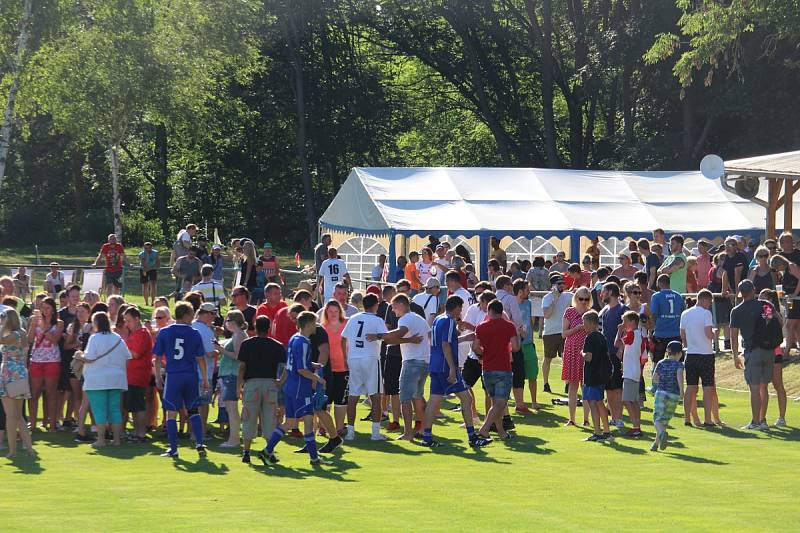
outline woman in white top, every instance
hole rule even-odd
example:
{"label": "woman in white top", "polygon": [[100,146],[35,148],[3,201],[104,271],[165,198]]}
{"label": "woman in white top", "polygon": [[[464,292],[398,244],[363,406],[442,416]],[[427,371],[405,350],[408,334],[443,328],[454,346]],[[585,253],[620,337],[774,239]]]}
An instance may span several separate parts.
{"label": "woman in white top", "polygon": [[122,428],[122,416],[120,406],[121,393],[127,390],[127,361],[132,358],[127,346],[120,336],[112,332],[108,313],[98,312],[91,317],[95,332],[89,339],[85,352],[77,352],[74,357],[84,359],[84,390],[88,396],[97,427],[97,441],[91,445],[97,449],[106,446],[105,436],[107,424],[111,424],[113,432],[113,445],[117,446],[121,444]]}

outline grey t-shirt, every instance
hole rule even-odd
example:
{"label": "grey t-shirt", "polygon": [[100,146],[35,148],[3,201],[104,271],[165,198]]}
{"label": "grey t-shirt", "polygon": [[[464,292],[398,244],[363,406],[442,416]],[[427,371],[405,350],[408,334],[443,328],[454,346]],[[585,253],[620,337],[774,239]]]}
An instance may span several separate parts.
{"label": "grey t-shirt", "polygon": [[314,252],[315,256],[315,268],[318,273],[322,263],[328,258],[328,246],[320,242],[315,248]]}
{"label": "grey t-shirt", "polygon": [[732,309],[730,317],[730,326],[739,329],[743,340],[744,351],[750,351],[752,348],[752,339],[757,321],[761,314],[763,302],[755,299],[744,301]]}

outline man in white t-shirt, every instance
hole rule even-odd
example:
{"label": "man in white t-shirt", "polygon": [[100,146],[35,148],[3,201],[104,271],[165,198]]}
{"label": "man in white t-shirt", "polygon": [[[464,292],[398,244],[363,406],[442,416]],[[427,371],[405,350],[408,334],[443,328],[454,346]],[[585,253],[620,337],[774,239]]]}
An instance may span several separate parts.
{"label": "man in white t-shirt", "polygon": [[[367,294],[363,300],[365,311],[357,314],[350,318],[342,332],[342,349],[346,365],[349,369],[349,393],[347,413],[348,422],[345,440],[351,441],[355,439],[354,426],[357,404],[361,395],[366,395],[370,398],[372,409],[372,440],[386,440],[387,436],[380,434],[381,406],[380,396],[381,390],[380,361],[381,337],[388,331],[384,320],[376,315],[379,301],[375,294]],[[370,333],[380,337],[370,337],[376,340],[369,340]]]}
{"label": "man in white t-shirt", "polygon": [[350,286],[351,284],[346,264],[343,260],[339,259],[336,248],[328,248],[328,258],[321,265],[317,276],[318,286],[318,292],[323,295],[325,303],[333,296],[334,289],[337,284],[343,282]]}
{"label": "man in white t-shirt", "polygon": [[[341,282],[334,287],[332,298],[340,304],[345,314],[346,318],[350,318],[359,312],[358,308],[349,303],[348,302],[349,295],[348,286]],[[317,312],[318,319],[321,321],[324,314],[325,307],[323,305]]]}
{"label": "man in white t-shirt", "polygon": [[[376,339],[381,337],[386,344],[400,344],[402,360],[399,391],[404,427],[404,433],[397,440],[412,440],[414,436],[414,417],[412,417],[412,401],[417,421],[423,420],[426,405],[424,397],[425,384],[428,374],[428,366],[430,358],[430,342],[429,337],[430,327],[426,320],[410,310],[410,301],[406,295],[398,294],[391,300],[392,309],[398,318],[398,327],[384,335],[375,335]],[[417,338],[421,339],[419,343],[412,342]]]}
{"label": "man in white t-shirt", "polygon": [[384,281],[384,275],[386,268],[386,260],[387,258],[385,254],[380,254],[378,257],[378,263],[372,268],[371,277],[373,281]]}
{"label": "man in white t-shirt", "polygon": [[175,261],[181,257],[188,255],[189,251],[192,246],[192,239],[197,231],[197,226],[194,224],[188,224],[185,229],[181,229],[177,235],[176,240],[173,245],[173,249],[172,251],[170,265],[174,265]]}
{"label": "man in white t-shirt", "polygon": [[[461,297],[464,302],[460,318],[464,321],[468,307],[475,303],[475,298],[461,285],[459,273],[455,271],[449,271],[445,276],[445,281],[448,291],[448,296],[455,295]],[[471,349],[471,341],[459,342],[458,357],[458,362],[459,368],[463,367],[465,361]]]}
{"label": "man in white t-shirt", "polygon": [[414,296],[412,302],[418,305],[423,309],[428,325],[431,325],[439,310],[439,294],[441,291],[438,279],[434,277],[430,277],[425,284],[425,291]]}
{"label": "man in white t-shirt", "polygon": [[715,384],[715,353],[713,347],[714,334],[713,329],[713,318],[710,310],[713,302],[713,297],[710,291],[704,289],[699,292],[696,305],[682,312],[680,319],[680,334],[682,342],[686,349],[685,364],[685,372],[687,385],[684,402],[685,421],[688,425],[693,420],[696,425],[700,425],[697,409],[697,398],[698,386],[701,380],[703,388],[704,420],[703,425],[708,427],[720,422],[719,417],[719,408]]}
{"label": "man in white t-shirt", "polygon": [[563,277],[559,274],[550,274],[551,291],[543,297],[542,303],[544,320],[542,335],[544,350],[544,358],[541,369],[544,382],[543,391],[550,393],[551,389],[548,382],[549,372],[552,359],[563,355],[564,341],[562,334],[563,317],[566,310],[571,305],[573,293],[566,291]]}

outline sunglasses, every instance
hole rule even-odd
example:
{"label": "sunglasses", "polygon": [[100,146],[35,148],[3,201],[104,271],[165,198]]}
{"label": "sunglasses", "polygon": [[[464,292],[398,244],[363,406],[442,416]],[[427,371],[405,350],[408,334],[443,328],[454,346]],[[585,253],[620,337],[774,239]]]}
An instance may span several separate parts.
{"label": "sunglasses", "polygon": [[591,301],[591,298],[577,298],[578,301],[583,302],[587,302]]}
{"label": "sunglasses", "polygon": [[155,319],[158,320],[166,319],[168,317],[164,316],[155,316]]}

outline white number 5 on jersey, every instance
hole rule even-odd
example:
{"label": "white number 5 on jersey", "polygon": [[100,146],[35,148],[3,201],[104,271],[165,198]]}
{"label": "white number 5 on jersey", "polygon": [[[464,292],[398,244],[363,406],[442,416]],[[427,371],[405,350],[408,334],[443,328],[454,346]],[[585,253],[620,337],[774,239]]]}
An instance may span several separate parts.
{"label": "white number 5 on jersey", "polygon": [[175,354],[174,358],[175,360],[179,360],[183,358],[184,356],[184,349],[182,345],[183,345],[184,339],[182,338],[176,338],[175,343]]}

